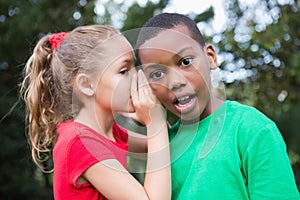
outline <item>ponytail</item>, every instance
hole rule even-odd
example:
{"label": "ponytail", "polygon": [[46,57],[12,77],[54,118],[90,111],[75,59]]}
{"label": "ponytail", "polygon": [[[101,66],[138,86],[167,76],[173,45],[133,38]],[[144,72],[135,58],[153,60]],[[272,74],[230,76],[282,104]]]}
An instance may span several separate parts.
{"label": "ponytail", "polygon": [[24,75],[24,79],[21,85],[20,93],[25,102],[27,111],[26,120],[28,123],[28,136],[31,147],[32,158],[39,168],[44,172],[49,171],[43,165],[48,162],[51,156],[53,147],[57,139],[56,126],[60,122],[74,118],[81,108],[81,104],[80,99],[74,91],[74,80],[78,72],[89,74],[93,74],[99,67],[99,62],[100,58],[89,60],[89,64],[86,64],[86,60],[96,47],[101,44],[113,35],[120,34],[116,30],[110,27],[101,25],[90,25],[86,26],[78,27],[72,31],[67,33],[62,32],[43,37],[38,43],[35,48],[32,55],[29,59],[25,66]]}
{"label": "ponytail", "polygon": [[47,171],[43,165],[43,163],[49,159],[51,155],[52,148],[57,138],[55,131],[56,125],[61,121],[61,117],[57,112],[58,102],[54,95],[53,86],[54,82],[50,65],[51,63],[51,58],[53,53],[49,41],[49,36],[46,36],[39,41],[34,50],[33,54],[29,59],[25,66],[24,75],[24,79],[21,86],[21,95],[25,102],[27,110],[26,116],[28,123],[28,134],[31,145],[31,151],[33,160],[42,171]]}

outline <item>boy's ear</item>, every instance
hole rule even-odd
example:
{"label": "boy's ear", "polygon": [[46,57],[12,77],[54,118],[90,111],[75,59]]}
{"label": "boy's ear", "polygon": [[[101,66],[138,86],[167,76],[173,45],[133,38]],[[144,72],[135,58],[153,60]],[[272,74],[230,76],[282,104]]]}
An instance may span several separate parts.
{"label": "boy's ear", "polygon": [[92,85],[90,78],[85,74],[79,74],[76,76],[76,80],[75,80],[78,90],[84,94],[88,96],[93,96],[94,94],[93,86]]}
{"label": "boy's ear", "polygon": [[217,67],[217,56],[213,47],[211,44],[206,44],[204,48],[209,60],[210,65],[210,69],[216,69]]}

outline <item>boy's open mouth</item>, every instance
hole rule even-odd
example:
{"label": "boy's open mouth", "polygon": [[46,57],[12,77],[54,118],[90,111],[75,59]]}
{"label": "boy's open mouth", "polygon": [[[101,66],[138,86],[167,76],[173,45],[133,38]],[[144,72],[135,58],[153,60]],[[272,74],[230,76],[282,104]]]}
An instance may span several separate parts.
{"label": "boy's open mouth", "polygon": [[173,103],[178,111],[181,113],[183,113],[187,112],[192,108],[193,108],[194,105],[196,101],[195,94],[190,94],[192,95],[187,95],[181,96],[177,98],[173,101]]}

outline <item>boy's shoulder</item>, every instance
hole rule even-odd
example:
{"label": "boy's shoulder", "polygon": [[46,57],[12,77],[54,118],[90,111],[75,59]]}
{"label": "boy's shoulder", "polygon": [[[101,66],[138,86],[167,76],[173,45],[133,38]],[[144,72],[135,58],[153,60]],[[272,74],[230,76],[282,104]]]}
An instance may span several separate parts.
{"label": "boy's shoulder", "polygon": [[255,107],[239,103],[240,102],[229,100],[227,100],[226,103],[226,114],[231,114],[242,119],[250,120],[253,119],[259,119],[265,121],[263,122],[267,122],[271,121],[268,117],[256,108]]}
{"label": "boy's shoulder", "polygon": [[276,130],[277,132],[277,126],[273,120],[272,120],[260,111],[254,107],[252,106],[245,105],[235,101],[226,101],[225,122],[225,123],[227,127],[236,128],[241,131],[259,132],[258,130],[262,131],[268,129]]}
{"label": "boy's shoulder", "polygon": [[258,110],[255,107],[243,104],[239,102],[232,100],[228,100],[224,103],[226,103],[227,109],[235,111],[245,111],[254,112]]}

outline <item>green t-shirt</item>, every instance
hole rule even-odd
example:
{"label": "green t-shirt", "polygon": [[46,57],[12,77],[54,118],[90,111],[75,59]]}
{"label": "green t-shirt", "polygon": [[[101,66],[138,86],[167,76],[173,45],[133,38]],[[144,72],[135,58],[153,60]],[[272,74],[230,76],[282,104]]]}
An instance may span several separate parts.
{"label": "green t-shirt", "polygon": [[179,120],[170,130],[170,142],[172,166],[172,199],[203,199],[207,200],[214,199],[286,199],[290,200],[295,199],[300,199],[299,192],[297,189],[294,176],[287,156],[285,143],[278,129],[274,123],[264,115],[254,108],[242,105],[233,101],[226,101],[213,113],[198,123],[187,125],[182,125]]}

